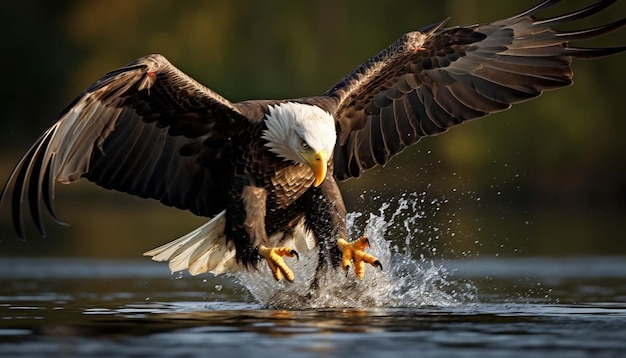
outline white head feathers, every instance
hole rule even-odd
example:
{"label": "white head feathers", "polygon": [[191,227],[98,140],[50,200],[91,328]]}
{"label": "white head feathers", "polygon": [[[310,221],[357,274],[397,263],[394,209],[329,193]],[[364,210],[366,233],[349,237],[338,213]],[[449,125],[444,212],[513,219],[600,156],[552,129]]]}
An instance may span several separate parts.
{"label": "white head feathers", "polygon": [[316,106],[292,102],[287,102],[270,107],[265,121],[267,128],[264,132],[262,137],[268,141],[266,145],[272,152],[285,159],[300,163],[306,163],[300,154],[303,147],[309,147],[316,152],[325,151],[329,156],[333,153],[336,140],[335,120],[328,112]]}

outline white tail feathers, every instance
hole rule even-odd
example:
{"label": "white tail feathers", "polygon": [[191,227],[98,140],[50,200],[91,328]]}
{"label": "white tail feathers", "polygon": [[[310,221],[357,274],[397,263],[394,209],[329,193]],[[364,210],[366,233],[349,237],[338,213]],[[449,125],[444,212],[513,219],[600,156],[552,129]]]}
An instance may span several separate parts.
{"label": "white tail feathers", "polygon": [[218,275],[225,272],[236,265],[234,242],[227,242],[224,234],[225,220],[224,210],[208,222],[195,230],[173,241],[154,249],[144,253],[143,256],[152,256],[152,260],[157,261],[169,261],[169,267],[172,272],[181,271],[186,269],[193,275],[209,272]]}
{"label": "white tail feathers", "polygon": [[[193,231],[175,240],[149,251],[145,252],[143,256],[151,256],[153,261],[169,261],[169,268],[173,272],[188,270],[191,275],[196,275],[207,272],[217,275],[227,272],[234,272],[244,267],[237,264],[235,257],[235,247],[232,241],[227,241],[224,233],[225,225],[225,211],[223,211],[205,224]],[[284,245],[292,247],[301,254],[305,254],[316,246],[315,240],[312,234],[305,229],[304,220],[300,220],[290,233],[278,233],[272,236],[269,241],[271,246]]]}

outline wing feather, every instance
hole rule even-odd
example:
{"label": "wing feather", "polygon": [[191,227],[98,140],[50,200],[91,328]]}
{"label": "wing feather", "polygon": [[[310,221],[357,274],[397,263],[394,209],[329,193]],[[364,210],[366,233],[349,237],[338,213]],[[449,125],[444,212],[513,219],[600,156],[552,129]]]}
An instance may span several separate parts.
{"label": "wing feather", "polygon": [[[397,145],[406,146],[412,144],[412,140],[417,134],[414,127],[413,128],[412,123],[415,120],[409,117],[414,117],[414,113],[408,110],[406,105],[406,101],[404,97],[402,99],[393,102],[393,106],[394,116],[397,118],[402,118],[402,120],[395,121],[395,130],[397,134],[398,138]],[[397,151],[401,150],[399,147]],[[394,122],[388,121],[392,123]]]}
{"label": "wing feather", "polygon": [[324,94],[337,100],[335,114],[338,124],[338,140],[334,160],[334,174],[339,179],[358,177],[362,171],[386,162],[409,145],[416,143],[420,137],[439,134],[465,121],[479,118],[491,113],[508,109],[513,104],[537,97],[547,90],[563,87],[571,84],[572,72],[570,66],[572,58],[596,58],[625,51],[626,47],[588,49],[570,46],[572,42],[593,39],[626,26],[626,19],[582,30],[560,31],[552,28],[593,15],[611,5],[616,0],[601,0],[580,10],[545,19],[537,19],[534,14],[559,2],[558,0],[546,0],[534,7],[515,16],[487,24],[463,27],[441,28],[443,22],[406,34],[360,66]]}
{"label": "wing feather", "polygon": [[249,123],[248,119],[231,103],[178,70],[161,55],[151,55],[136,60],[121,68],[108,73],[91,85],[67,107],[53,124],[30,149],[14,169],[0,195],[0,202],[11,192],[14,225],[19,236],[24,236],[23,211],[28,201],[30,214],[38,230],[45,235],[42,214],[42,202],[54,219],[58,221],[53,204],[55,181],[70,183],[84,177],[106,188],[118,190],[142,197],[156,199],[167,205],[189,210],[199,215],[212,216],[224,210],[224,193],[213,188],[220,180],[220,170],[233,154],[228,140]]}

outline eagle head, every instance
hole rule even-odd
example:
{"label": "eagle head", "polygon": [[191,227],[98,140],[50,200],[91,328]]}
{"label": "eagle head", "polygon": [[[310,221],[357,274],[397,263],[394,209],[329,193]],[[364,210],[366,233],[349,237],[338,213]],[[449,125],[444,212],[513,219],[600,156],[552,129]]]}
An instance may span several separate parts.
{"label": "eagle head", "polygon": [[334,150],[336,139],[335,121],[332,115],[317,106],[292,102],[286,102],[269,107],[269,112],[266,116],[265,123],[267,128],[263,133],[262,137],[267,141],[266,145],[270,151],[285,160],[308,165],[312,170],[316,179],[314,185],[319,186],[325,179],[329,160]]}

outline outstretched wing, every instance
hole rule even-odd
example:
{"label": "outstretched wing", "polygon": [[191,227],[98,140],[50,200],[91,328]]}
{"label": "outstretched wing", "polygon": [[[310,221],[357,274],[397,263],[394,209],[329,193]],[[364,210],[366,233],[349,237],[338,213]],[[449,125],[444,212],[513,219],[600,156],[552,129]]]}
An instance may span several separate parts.
{"label": "outstretched wing", "polygon": [[89,87],[66,108],[54,123],[29,150],[13,171],[0,196],[0,202],[12,190],[12,206],[14,225],[19,235],[23,237],[23,214],[26,198],[33,219],[38,229],[45,235],[41,214],[43,202],[56,220],[53,203],[55,181],[66,183],[74,182],[83,176],[103,187],[117,190],[142,197],[160,200],[163,204],[189,210],[198,215],[211,216],[223,211],[225,199],[221,190],[215,190],[220,160],[229,158],[231,149],[229,143],[236,130],[247,123],[247,119],[228,101],[178,70],[161,55],[151,55],[136,60],[117,70],[108,73]]}
{"label": "outstretched wing", "polygon": [[556,31],[553,27],[589,16],[609,6],[614,0],[604,0],[575,12],[539,21],[533,16],[536,12],[554,4],[559,0],[548,0],[521,14],[488,24],[440,29],[441,23],[405,35],[359,67],[324,94],[336,99],[338,104],[335,114],[338,128],[338,140],[334,157],[334,174],[339,179],[358,177],[362,171],[387,162],[393,156],[422,137],[439,134],[463,122],[507,109],[513,104],[539,96],[542,91],[571,85],[572,72],[570,66],[572,58],[594,58],[622,52],[626,47],[589,49],[570,47],[569,42],[596,38],[626,25],[626,19],[589,29],[567,32]]}

